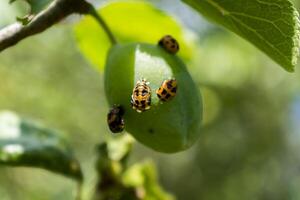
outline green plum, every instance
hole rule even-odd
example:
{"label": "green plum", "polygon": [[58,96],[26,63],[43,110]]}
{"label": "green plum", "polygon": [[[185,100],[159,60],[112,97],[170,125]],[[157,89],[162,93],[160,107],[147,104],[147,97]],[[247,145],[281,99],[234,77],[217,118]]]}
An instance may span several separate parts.
{"label": "green plum", "polygon": [[[135,139],[145,145],[159,152],[172,153],[181,151],[191,147],[198,138],[201,132],[202,110],[202,101],[198,89],[192,79],[183,62],[175,55],[169,53],[159,46],[141,43],[132,43],[130,44],[118,44],[112,47],[109,52],[105,69],[105,88],[106,96],[110,106],[116,105],[121,105],[125,111],[124,118],[126,131],[134,136]],[[133,109],[130,103],[132,93],[136,83],[143,78],[147,80],[151,89],[151,109],[140,113]],[[176,95],[172,100],[162,103],[156,95],[156,91],[161,85],[163,81],[172,78],[176,78],[178,85],[178,89]]]}

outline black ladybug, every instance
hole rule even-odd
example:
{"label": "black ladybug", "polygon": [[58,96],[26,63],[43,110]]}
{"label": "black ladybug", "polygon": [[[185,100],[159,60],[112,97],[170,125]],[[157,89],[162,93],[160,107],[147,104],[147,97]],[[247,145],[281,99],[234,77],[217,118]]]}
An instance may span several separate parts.
{"label": "black ladybug", "polygon": [[168,35],[165,36],[159,40],[158,45],[165,49],[168,52],[172,54],[176,54],[179,50],[179,45],[177,41],[172,36]]}
{"label": "black ladybug", "polygon": [[125,126],[125,123],[123,117],[124,113],[124,109],[120,106],[118,105],[114,105],[110,110],[107,116],[107,122],[110,130],[114,133],[118,133],[123,131]]}

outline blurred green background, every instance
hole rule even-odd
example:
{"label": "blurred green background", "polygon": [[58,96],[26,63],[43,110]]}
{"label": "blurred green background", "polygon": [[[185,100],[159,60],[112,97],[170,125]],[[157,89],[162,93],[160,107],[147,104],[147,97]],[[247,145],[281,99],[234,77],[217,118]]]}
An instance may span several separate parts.
{"label": "blurred green background", "polygon": [[[192,38],[197,41],[187,65],[203,96],[204,108],[203,132],[198,142],[190,149],[184,152],[170,155],[155,152],[139,144],[135,145],[130,163],[134,163],[145,158],[153,159],[158,168],[160,181],[165,189],[176,196],[180,200],[248,200],[258,199],[269,200],[300,200],[300,74],[298,65],[295,73],[288,73],[250,44],[232,33],[212,25],[179,1],[156,0],[152,3],[181,23],[188,39]],[[43,33],[25,40],[14,47],[6,50],[0,54],[0,110],[12,110],[24,117],[37,119],[50,126],[65,132],[76,154],[83,166],[85,181],[83,194],[85,199],[89,198],[93,192],[96,179],[94,167],[96,156],[95,145],[111,137],[106,124],[106,114],[108,109],[103,89],[103,74],[96,71],[80,52],[75,42],[73,27],[79,20],[80,16],[73,16]],[[28,200],[73,199],[76,186],[71,180],[39,169],[0,167],[0,200]],[[15,21],[15,17],[24,14],[27,6],[22,3],[11,5],[6,1],[0,1],[0,28]],[[101,5],[102,1],[92,1],[97,5]],[[300,9],[300,0],[294,2]]]}

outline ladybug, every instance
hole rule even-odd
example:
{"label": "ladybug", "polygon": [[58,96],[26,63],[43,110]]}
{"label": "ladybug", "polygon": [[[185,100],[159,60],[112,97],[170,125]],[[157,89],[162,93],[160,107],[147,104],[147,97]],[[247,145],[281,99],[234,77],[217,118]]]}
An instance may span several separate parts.
{"label": "ladybug", "polygon": [[172,54],[176,54],[179,50],[179,45],[177,41],[171,36],[169,35],[167,35],[165,36],[159,40],[158,45],[165,49],[168,52]]}
{"label": "ladybug", "polygon": [[149,82],[148,82],[144,79],[140,80],[142,81],[137,81],[137,83],[133,90],[133,92],[131,98],[131,105],[133,109],[140,113],[149,109],[150,109],[151,105],[151,90],[149,86]]}
{"label": "ladybug", "polygon": [[157,95],[160,100],[164,102],[171,100],[176,94],[178,86],[177,83],[176,79],[170,79],[163,81],[163,82],[160,87],[156,92]]}
{"label": "ladybug", "polygon": [[114,105],[110,110],[107,116],[107,122],[110,130],[114,133],[118,133],[123,131],[125,126],[125,125],[123,117],[124,113],[124,109],[120,106]]}

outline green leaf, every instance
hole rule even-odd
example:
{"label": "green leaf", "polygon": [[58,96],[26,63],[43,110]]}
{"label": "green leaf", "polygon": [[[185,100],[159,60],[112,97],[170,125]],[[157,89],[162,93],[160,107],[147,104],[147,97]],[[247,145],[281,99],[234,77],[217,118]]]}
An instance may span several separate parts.
{"label": "green leaf", "polygon": [[127,169],[123,175],[122,180],[123,184],[129,187],[132,187],[137,188],[137,192],[140,193],[143,200],[151,200],[155,199],[164,200],[171,200],[175,199],[172,195],[164,191],[160,186],[157,179],[157,175],[155,166],[152,161],[146,161],[144,162],[135,164],[128,169]]}
{"label": "green leaf", "polygon": [[72,152],[63,137],[54,130],[46,128],[38,124],[23,119],[11,112],[0,112],[0,165],[15,166],[22,166],[42,168],[47,170],[67,176],[81,182],[83,178],[80,166],[78,162],[74,157]]}
{"label": "green leaf", "polygon": [[110,159],[114,161],[121,161],[128,156],[132,149],[132,147],[134,140],[130,135],[126,134],[118,137],[113,138],[113,139],[108,141],[107,144],[107,148],[109,160]]}
{"label": "green leaf", "polygon": [[214,22],[227,28],[249,41],[264,52],[271,58],[283,67],[287,71],[292,72],[297,62],[299,47],[299,28],[298,13],[292,4],[289,0],[181,0],[194,8],[206,17]]}
{"label": "green leaf", "polygon": [[[17,20],[21,22],[24,25],[28,24],[33,18],[36,14],[43,10],[52,0],[22,0],[25,1],[29,4],[30,8],[30,10],[28,14],[22,17],[17,17]],[[10,4],[16,1],[18,0],[10,0]]]}
{"label": "green leaf", "polygon": [[[131,2],[117,2],[108,4],[99,10],[99,11],[106,22],[116,36],[118,41],[122,43],[133,42],[144,42],[156,44],[161,37],[167,34],[173,35],[180,43],[180,47],[179,56],[185,59],[191,59],[194,41],[186,39],[182,30],[182,26],[171,17],[147,3],[136,1]],[[105,33],[102,29],[91,16],[86,17],[74,28],[75,34],[79,48],[89,61],[96,66],[98,70],[102,71],[104,67],[107,52],[110,46],[110,43]]]}
{"label": "green leaf", "polygon": [[122,170],[122,168],[126,166],[127,162],[127,158],[128,158],[131,151],[134,140],[130,135],[126,134],[112,138],[112,139],[102,143],[97,147],[99,157],[98,160],[96,167],[98,171],[101,175],[104,171],[111,171],[112,174],[119,174]]}
{"label": "green leaf", "polygon": [[127,168],[127,160],[131,151],[134,140],[129,134],[123,134],[113,138],[110,140],[100,144],[98,147],[98,158],[96,168],[98,172],[99,178],[96,189],[95,198],[93,199],[128,199],[153,200],[157,199],[162,200],[174,200],[174,197],[166,192],[161,188],[157,179],[157,175],[155,165],[150,161],[139,162]]}

